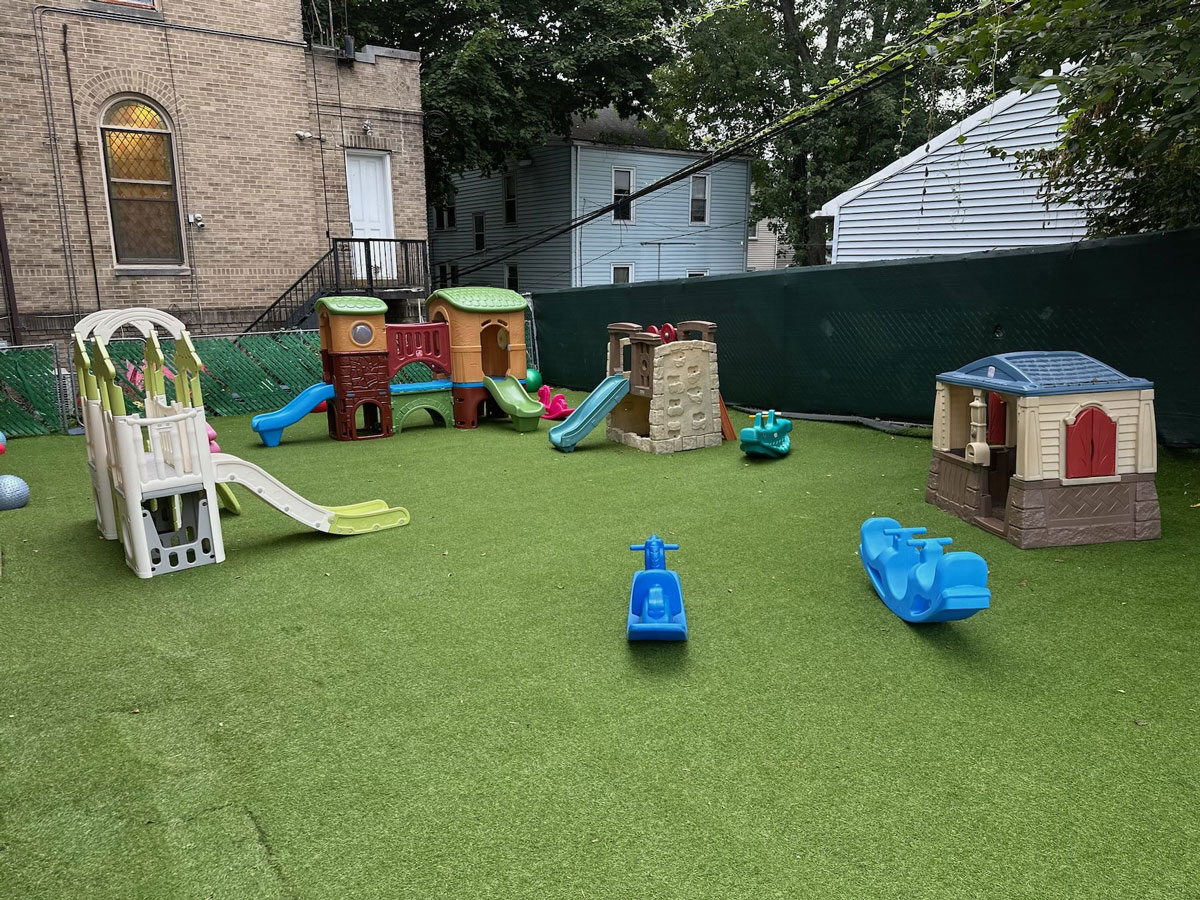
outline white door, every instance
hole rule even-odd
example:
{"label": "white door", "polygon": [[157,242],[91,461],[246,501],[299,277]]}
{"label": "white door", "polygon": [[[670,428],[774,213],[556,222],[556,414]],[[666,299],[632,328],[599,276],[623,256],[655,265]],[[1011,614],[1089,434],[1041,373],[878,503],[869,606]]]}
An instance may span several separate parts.
{"label": "white door", "polygon": [[392,279],[396,277],[397,268],[394,245],[385,239],[394,238],[394,229],[389,155],[381,152],[348,150],[346,154],[347,183],[352,238],[371,239],[369,245],[357,242],[353,246],[354,276],[361,280],[366,278],[368,252],[374,278]]}

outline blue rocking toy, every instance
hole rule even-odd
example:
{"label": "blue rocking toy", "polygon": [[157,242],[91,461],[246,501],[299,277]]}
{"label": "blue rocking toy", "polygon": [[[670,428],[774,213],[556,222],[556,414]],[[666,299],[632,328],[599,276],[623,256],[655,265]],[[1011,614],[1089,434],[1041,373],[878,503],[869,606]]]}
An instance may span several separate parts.
{"label": "blue rocking toy", "polygon": [[683,605],[681,583],[678,573],[665,567],[665,550],[679,550],[678,544],[666,544],[656,535],[652,535],[641,545],[631,545],[630,550],[644,552],[644,570],[635,572],[631,588],[626,637],[630,640],[652,640],[681,641],[687,639],[687,622]]}
{"label": "blue rocking toy", "polygon": [[740,449],[748,455],[777,459],[787,455],[790,450],[790,433],[794,425],[790,419],[778,418],[773,409],[766,413],[760,412],[755,415],[752,425],[742,428],[740,432]]}
{"label": "blue rocking toy", "polygon": [[971,552],[944,553],[943,548],[953,543],[951,538],[918,539],[913,536],[927,532],[924,527],[903,528],[897,520],[885,517],[872,517],[861,525],[859,554],[875,591],[893,613],[909,623],[942,622],[966,618],[989,606],[990,592],[987,586],[988,568],[981,556]]}

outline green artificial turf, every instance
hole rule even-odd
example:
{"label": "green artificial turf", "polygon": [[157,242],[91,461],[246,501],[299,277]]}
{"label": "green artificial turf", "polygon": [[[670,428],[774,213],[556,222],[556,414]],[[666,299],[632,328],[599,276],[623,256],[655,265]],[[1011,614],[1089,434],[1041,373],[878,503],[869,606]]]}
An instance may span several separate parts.
{"label": "green artificial turf", "polygon": [[[468,433],[420,426],[384,442],[337,443],[324,436],[324,416],[310,416],[275,449],[259,447],[246,418],[214,420],[223,449],[257,463],[312,500],[335,505],[380,497],[411,510],[410,527],[348,539],[312,533],[241,491],[244,515],[225,519],[227,562],[142,582],[126,568],[119,547],[96,536],[82,437],[13,440],[2,469],[26,477],[34,495],[27,509],[0,514],[0,896],[15,898],[663,898],[1186,897],[1200,884],[1200,656],[1199,652],[1200,454],[1161,451],[1162,541],[1024,552],[923,503],[929,442],[842,425],[796,423],[791,457],[771,464],[748,461],[735,445],[658,457],[606,442],[600,428],[571,455],[551,451],[543,429],[523,435],[496,423]],[[900,621],[873,595],[856,554],[857,528],[868,515],[890,515],[984,555],[991,569],[992,608],[962,622],[914,628]],[[624,632],[630,580],[642,557],[626,548],[655,532],[683,547],[668,560],[681,574],[692,637],[685,645],[628,644]]]}

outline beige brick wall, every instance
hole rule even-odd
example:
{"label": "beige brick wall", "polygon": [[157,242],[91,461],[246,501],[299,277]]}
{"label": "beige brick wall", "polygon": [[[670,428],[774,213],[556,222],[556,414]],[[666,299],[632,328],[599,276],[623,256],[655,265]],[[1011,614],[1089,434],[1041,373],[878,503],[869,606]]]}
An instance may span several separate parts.
{"label": "beige brick wall", "polygon": [[[350,235],[344,152],[350,146],[390,152],[396,237],[425,240],[426,225],[418,62],[412,55],[366,49],[353,67],[339,67],[328,52],[307,53],[301,41],[300,0],[242,0],[235,4],[193,0],[160,0],[160,12],[113,21],[49,10],[35,14],[36,0],[6,0],[0,6],[0,86],[7,102],[0,104],[0,188],[13,264],[13,282],[21,312],[62,314],[64,324],[100,306],[148,305],[168,310],[198,329],[216,331],[249,322],[327,250],[326,229],[334,237]],[[187,274],[130,276],[115,269],[98,127],[101,112],[115,95],[142,94],[168,113],[173,124],[181,214],[202,213],[206,228],[184,227]],[[70,10],[126,13],[130,7],[90,0],[64,0]],[[77,160],[63,40],[65,26],[82,165]],[[325,135],[325,142],[296,140],[297,130]],[[211,34],[163,25],[197,27],[234,33]],[[90,243],[84,205],[85,193],[91,220]]]}

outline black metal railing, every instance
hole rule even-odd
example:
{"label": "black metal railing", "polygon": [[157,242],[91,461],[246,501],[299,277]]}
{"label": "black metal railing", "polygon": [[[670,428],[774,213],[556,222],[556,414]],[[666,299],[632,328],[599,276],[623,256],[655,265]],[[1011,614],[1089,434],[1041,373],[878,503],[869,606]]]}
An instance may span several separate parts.
{"label": "black metal railing", "polygon": [[428,263],[426,242],[414,240],[366,238],[333,238],[333,248],[337,282],[342,289],[356,288],[369,294],[392,290],[425,290],[428,286]]}
{"label": "black metal railing", "polygon": [[381,292],[398,291],[429,292],[429,276],[427,248],[425,241],[404,239],[334,238],[332,247],[307,271],[283,292],[279,298],[262,312],[248,328],[247,332],[287,329],[299,326],[311,315],[316,301],[322,297],[341,293],[377,295]]}
{"label": "black metal railing", "polygon": [[329,293],[336,284],[336,272],[334,264],[334,252],[332,248],[291,285],[251,323],[246,332],[277,330],[293,327],[306,316],[317,299]]}

